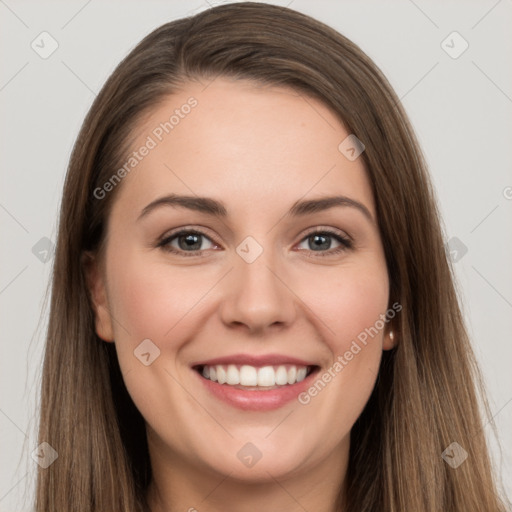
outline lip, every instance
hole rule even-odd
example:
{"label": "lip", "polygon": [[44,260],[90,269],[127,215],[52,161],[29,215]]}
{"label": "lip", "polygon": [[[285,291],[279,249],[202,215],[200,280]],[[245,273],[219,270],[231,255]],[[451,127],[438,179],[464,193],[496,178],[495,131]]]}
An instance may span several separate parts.
{"label": "lip", "polygon": [[287,364],[299,366],[317,366],[314,362],[302,360],[294,357],[278,354],[257,355],[241,354],[233,354],[235,355],[226,356],[192,363],[192,367],[202,366],[225,365],[231,364],[240,365],[248,365],[257,367],[281,365]]}
{"label": "lip", "polygon": [[[313,380],[320,370],[320,366],[312,364],[300,359],[279,355],[251,356],[238,354],[238,355],[218,358],[192,364],[193,372],[201,382],[205,389],[216,398],[233,407],[246,411],[269,411],[278,409],[295,399],[310,386]],[[285,364],[291,364],[299,366],[306,366],[311,369],[305,379],[292,385],[284,385],[270,390],[244,390],[233,386],[212,381],[202,376],[200,368],[205,365],[219,365],[236,364],[242,365],[246,364],[258,367]]]}

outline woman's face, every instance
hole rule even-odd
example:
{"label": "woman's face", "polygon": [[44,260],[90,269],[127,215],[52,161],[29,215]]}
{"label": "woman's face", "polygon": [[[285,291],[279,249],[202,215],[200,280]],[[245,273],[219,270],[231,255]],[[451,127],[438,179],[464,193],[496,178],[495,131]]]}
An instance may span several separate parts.
{"label": "woman's face", "polygon": [[[193,82],[165,100],[137,126],[131,155],[127,155],[125,170],[95,193],[99,197],[120,186],[108,222],[108,236],[104,260],[91,275],[98,336],[115,344],[126,387],[147,425],[149,447],[153,465],[158,463],[256,481],[293,476],[320,466],[332,475],[347,456],[350,430],[369,398],[377,376],[382,350],[392,348],[384,315],[388,309],[389,282],[371,188],[357,146],[345,139],[350,135],[326,105],[284,88],[268,88],[249,82],[219,78],[208,84]],[[345,198],[327,204],[314,201],[337,196]]]}

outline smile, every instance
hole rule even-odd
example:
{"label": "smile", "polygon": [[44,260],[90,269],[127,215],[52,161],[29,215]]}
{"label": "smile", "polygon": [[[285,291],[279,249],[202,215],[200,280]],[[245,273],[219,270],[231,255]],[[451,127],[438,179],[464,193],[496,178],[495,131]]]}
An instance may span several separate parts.
{"label": "smile", "polygon": [[294,365],[286,365],[257,367],[249,365],[231,365],[204,365],[200,371],[203,377],[219,384],[225,384],[253,390],[257,390],[263,388],[272,388],[290,385],[303,381],[306,377],[313,369],[313,367],[300,366]]}
{"label": "smile", "polygon": [[254,361],[250,364],[244,364],[231,358],[230,362],[218,360],[202,364],[197,364],[192,367],[194,371],[207,391],[209,395],[239,409],[250,411],[264,411],[277,409],[294,400],[298,395],[309,387],[315,374],[320,370],[320,366],[305,364],[301,362],[287,362],[281,361],[276,364],[268,364],[271,362]]}

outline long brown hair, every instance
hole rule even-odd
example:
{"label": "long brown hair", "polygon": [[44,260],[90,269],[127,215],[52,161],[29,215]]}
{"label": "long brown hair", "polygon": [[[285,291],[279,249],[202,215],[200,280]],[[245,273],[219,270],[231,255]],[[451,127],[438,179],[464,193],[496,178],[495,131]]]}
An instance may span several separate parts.
{"label": "long brown hair", "polygon": [[[352,429],[346,487],[347,501],[344,512],[398,511],[430,512],[503,511],[487,448],[482,417],[490,417],[482,381],[463,322],[450,265],[447,260],[437,206],[421,151],[400,101],[379,69],[359,47],[330,27],[291,9],[249,2],[221,6],[161,26],[144,38],[118,66],[97,96],[85,120],[72,153],[63,192],[52,283],[51,303],[42,381],[39,442],[48,442],[58,453],[58,459],[46,469],[39,469],[36,493],[36,512],[147,511],[145,492],[152,475],[143,420],[125,388],[113,344],[104,342],[96,336],[84,269],[85,251],[101,251],[109,211],[122,183],[99,201],[93,191],[108,181],[126,158],[135,124],[161,100],[192,78],[211,79],[220,76],[254,80],[262,84],[291,87],[306,97],[321,99],[367,147],[362,156],[373,191],[390,280],[390,304],[398,300],[403,309],[393,322],[398,346],[384,353],[375,388],[365,408]],[[469,454],[467,460],[454,470],[442,459],[442,452],[455,441]],[[341,510],[341,489],[337,507]]]}

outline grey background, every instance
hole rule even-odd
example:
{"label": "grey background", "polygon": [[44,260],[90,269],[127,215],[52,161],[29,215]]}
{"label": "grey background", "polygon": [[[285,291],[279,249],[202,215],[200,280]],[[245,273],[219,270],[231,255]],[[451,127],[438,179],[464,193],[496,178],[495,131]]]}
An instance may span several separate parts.
{"label": "grey background", "polygon": [[[326,22],[357,43],[382,69],[401,98],[413,124],[430,167],[444,219],[447,240],[457,252],[455,265],[461,298],[474,347],[488,387],[491,407],[501,444],[501,455],[490,424],[485,427],[497,468],[502,472],[508,496],[512,496],[512,339],[512,148],[512,71],[509,60],[512,53],[512,0],[451,2],[416,1],[285,1],[269,2],[292,7]],[[0,460],[0,511],[29,510],[36,465],[30,455],[36,446],[37,406],[46,318],[40,314],[51,269],[51,259],[44,263],[44,236],[54,242],[61,189],[71,148],[84,117],[95,96],[114,67],[147,33],[165,22],[222,3],[194,1],[138,2],[89,1],[47,2],[0,0],[0,43],[4,53],[0,68],[1,148],[0,226],[2,239],[0,257]],[[455,60],[446,53],[440,44],[455,30],[469,43],[469,48]],[[44,60],[30,46],[46,30],[59,43],[56,51]],[[462,46],[452,38],[447,42],[456,50]]]}

